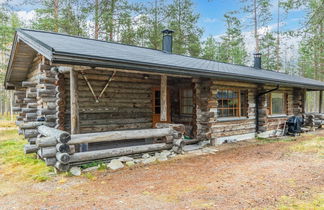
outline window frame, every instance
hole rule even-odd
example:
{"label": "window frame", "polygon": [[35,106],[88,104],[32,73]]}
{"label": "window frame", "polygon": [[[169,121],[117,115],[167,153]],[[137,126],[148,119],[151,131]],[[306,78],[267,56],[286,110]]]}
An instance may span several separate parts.
{"label": "window frame", "polygon": [[[185,88],[180,88],[179,91],[179,99],[180,111],[180,115],[192,115],[193,113],[193,89],[189,87],[183,87]],[[185,90],[190,90],[192,92],[192,96],[190,97],[184,97],[184,91],[187,91]],[[191,105],[185,105],[183,103],[183,99],[187,99],[190,98],[191,100]],[[191,113],[189,113],[183,112],[184,109],[183,108],[184,106],[187,107],[191,107]]]}
{"label": "window frame", "polygon": [[[216,96],[216,100],[218,104],[217,110],[237,110],[237,114],[234,116],[219,116],[217,113],[217,118],[221,119],[232,118],[248,118],[248,106],[249,108],[248,102],[244,108],[242,105],[242,100],[241,93],[245,92],[246,96],[245,96],[247,101],[248,99],[248,89],[244,89],[228,88],[218,88],[218,91],[232,91],[237,93],[237,98],[234,98],[238,100],[237,105],[238,103],[238,107],[234,109],[232,107],[224,108],[219,108],[219,100],[223,100],[217,97],[217,93]],[[245,111],[244,115],[241,114],[243,114],[242,111],[243,107]]]}
{"label": "window frame", "polygon": [[[268,100],[268,104],[267,102],[268,107],[266,108],[268,108],[269,116],[282,115],[287,115],[288,109],[287,105],[288,99],[288,94],[285,92],[275,92],[271,93],[269,93],[267,98]],[[272,98],[272,94],[275,93],[279,93],[283,95],[282,103],[283,103],[282,105],[283,109],[283,113],[279,113],[273,114]]]}

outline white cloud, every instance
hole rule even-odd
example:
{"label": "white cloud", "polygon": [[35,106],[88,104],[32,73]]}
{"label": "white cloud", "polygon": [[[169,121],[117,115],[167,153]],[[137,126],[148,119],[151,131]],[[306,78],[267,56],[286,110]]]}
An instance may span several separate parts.
{"label": "white cloud", "polygon": [[212,23],[219,22],[219,19],[215,18],[205,18],[203,21],[206,23]]}
{"label": "white cloud", "polygon": [[20,20],[22,20],[25,25],[26,23],[26,26],[29,26],[31,24],[32,20],[34,20],[36,18],[36,14],[35,10],[30,10],[32,11],[18,11],[16,12]]}

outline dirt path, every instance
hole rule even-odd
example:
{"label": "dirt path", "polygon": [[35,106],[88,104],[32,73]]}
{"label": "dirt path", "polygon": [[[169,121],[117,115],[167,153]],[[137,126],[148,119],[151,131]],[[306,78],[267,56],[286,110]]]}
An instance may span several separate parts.
{"label": "dirt path", "polygon": [[[0,197],[0,208],[24,208],[31,209],[35,208],[56,209],[78,209],[82,207],[88,209],[198,209],[239,209],[269,207],[274,207],[282,196],[307,197],[310,193],[319,192],[324,189],[324,159],[310,153],[289,153],[289,147],[298,142],[280,142],[267,144],[243,143],[223,147],[233,147],[215,154],[192,157],[188,157],[157,164],[124,169],[116,172],[100,171],[93,174],[92,180],[85,177],[58,177],[43,183],[27,183],[14,186],[19,190],[13,193]],[[323,132],[318,135],[324,136]]]}

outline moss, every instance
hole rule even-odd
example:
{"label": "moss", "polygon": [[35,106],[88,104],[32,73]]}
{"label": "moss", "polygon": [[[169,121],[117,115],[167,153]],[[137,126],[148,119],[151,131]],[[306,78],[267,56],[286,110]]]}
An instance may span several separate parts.
{"label": "moss", "polygon": [[311,198],[307,200],[302,200],[292,197],[285,196],[281,197],[279,207],[278,205],[278,209],[284,210],[297,209],[303,210],[306,209],[324,209],[324,193],[319,193],[321,194],[316,194]]}
{"label": "moss", "polygon": [[23,137],[18,135],[16,130],[4,130],[0,132],[0,163],[3,170],[8,177],[14,179],[9,175],[16,174],[15,178],[18,178],[22,180],[26,180],[31,179],[37,181],[45,181],[49,179],[48,173],[53,171],[52,169],[46,166],[46,164],[42,160],[36,159],[36,154],[31,154],[25,155],[23,151],[23,147],[26,142]]}

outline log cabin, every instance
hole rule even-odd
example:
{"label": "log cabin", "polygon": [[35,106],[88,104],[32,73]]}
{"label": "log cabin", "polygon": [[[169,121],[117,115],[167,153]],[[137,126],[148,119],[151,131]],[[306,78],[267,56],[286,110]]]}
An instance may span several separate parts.
{"label": "log cabin", "polygon": [[[88,142],[75,150],[85,152],[102,148],[107,149],[156,143],[140,133],[151,132],[158,126],[161,130],[157,136],[168,136],[160,125],[167,124],[184,124],[183,139],[193,139],[197,141],[209,141],[213,144],[220,144],[227,141],[236,141],[250,139],[257,136],[268,137],[281,131],[288,117],[305,113],[305,91],[320,91],[322,100],[323,82],[274,71],[261,69],[261,54],[255,54],[253,67],[224,63],[181,55],[172,53],[172,30],[163,30],[162,50],[158,50],[73,36],[57,33],[24,29],[18,29],[15,34],[4,84],[7,89],[15,90],[14,109],[18,114],[17,119],[18,130],[29,142],[28,150],[36,152],[45,159],[49,165],[54,165],[61,156],[55,156],[56,151],[66,148],[66,142],[59,137],[53,140],[46,130],[36,128],[42,124],[71,134],[74,144]],[[101,133],[126,131],[122,133],[114,133],[114,137],[101,138],[100,142],[80,141],[76,139],[89,139],[86,135],[97,136]],[[66,162],[60,160],[61,168]],[[115,140],[113,145],[106,143]],[[120,139],[117,135],[125,137]],[[133,141],[132,136],[138,140]]]}

